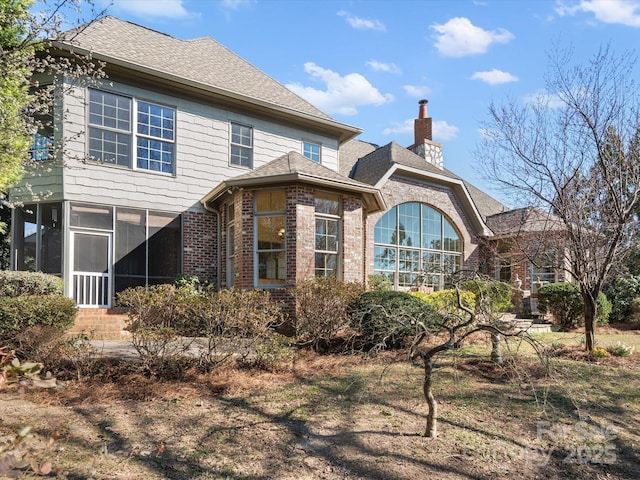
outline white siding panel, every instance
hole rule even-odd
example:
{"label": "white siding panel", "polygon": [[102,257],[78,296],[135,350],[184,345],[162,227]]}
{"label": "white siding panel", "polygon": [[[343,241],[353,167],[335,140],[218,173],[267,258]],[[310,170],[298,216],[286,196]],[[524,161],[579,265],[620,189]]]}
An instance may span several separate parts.
{"label": "white siding panel", "polygon": [[199,207],[199,200],[220,182],[228,178],[242,174],[248,170],[229,165],[229,122],[233,121],[254,127],[254,168],[264,164],[291,151],[302,153],[302,140],[314,141],[322,145],[322,164],[337,171],[337,153],[338,143],[335,138],[320,136],[298,129],[226,111],[219,108],[143,90],[134,87],[113,83],[104,89],[176,108],[176,140],[175,177],[84,161],[86,145],[85,128],[85,88],[78,88],[65,98],[66,116],[64,129],[67,139],[66,147],[69,154],[65,176],[65,199],[70,200],[176,211]]}

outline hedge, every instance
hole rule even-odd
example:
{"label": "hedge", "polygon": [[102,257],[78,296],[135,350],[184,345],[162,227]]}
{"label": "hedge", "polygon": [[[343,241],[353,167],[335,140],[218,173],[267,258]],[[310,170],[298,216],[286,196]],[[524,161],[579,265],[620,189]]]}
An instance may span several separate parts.
{"label": "hedge", "polygon": [[32,326],[51,326],[63,330],[73,325],[77,307],[72,299],[58,295],[25,295],[18,297],[0,297],[0,340],[9,340],[18,333]]}
{"label": "hedge", "polygon": [[0,297],[17,297],[27,295],[63,295],[63,283],[62,279],[53,275],[37,272],[11,271],[0,271]]}

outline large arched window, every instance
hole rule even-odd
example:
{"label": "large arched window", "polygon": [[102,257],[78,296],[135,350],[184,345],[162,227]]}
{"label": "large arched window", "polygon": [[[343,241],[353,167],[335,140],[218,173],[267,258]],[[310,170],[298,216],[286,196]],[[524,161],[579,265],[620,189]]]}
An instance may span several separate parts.
{"label": "large arched window", "polygon": [[374,273],[387,276],[396,289],[405,290],[415,287],[430,287],[436,290],[444,288],[448,282],[448,276],[452,273],[460,270],[462,266],[462,240],[456,228],[438,211],[424,204],[414,202],[410,202],[393,207],[376,223],[374,234]]}

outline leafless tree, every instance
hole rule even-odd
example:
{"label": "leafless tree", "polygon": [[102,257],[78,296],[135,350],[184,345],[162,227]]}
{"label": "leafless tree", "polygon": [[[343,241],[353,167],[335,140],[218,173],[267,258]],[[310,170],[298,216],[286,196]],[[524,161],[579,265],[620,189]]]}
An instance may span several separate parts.
{"label": "leafless tree", "polygon": [[[484,125],[485,136],[475,155],[489,176],[521,205],[536,208],[554,217],[561,224],[564,261],[558,262],[579,285],[585,306],[585,333],[587,350],[592,351],[594,347],[596,300],[614,265],[636,241],[636,214],[640,201],[640,105],[635,78],[636,57],[633,52],[618,56],[607,46],[602,48],[585,64],[575,64],[572,49],[556,48],[549,56],[549,68],[545,78],[546,92],[533,100],[524,102],[508,99],[503,105],[490,104],[489,119]],[[555,221],[549,223],[555,231],[557,226]]]}
{"label": "leafless tree", "polygon": [[432,438],[438,437],[437,420],[438,404],[433,392],[433,376],[434,358],[439,354],[449,350],[460,348],[471,335],[482,331],[490,333],[492,340],[492,361],[496,361],[498,356],[502,362],[502,354],[496,351],[496,342],[503,338],[512,337],[519,337],[533,345],[538,350],[537,343],[524,331],[503,329],[498,319],[490,314],[490,309],[485,307],[490,303],[489,294],[491,287],[491,282],[486,282],[486,287],[476,292],[476,305],[481,305],[481,308],[471,308],[463,303],[461,293],[464,282],[461,276],[454,286],[456,295],[457,307],[455,312],[451,312],[443,316],[428,316],[428,322],[420,320],[414,322],[417,333],[412,343],[409,356],[412,360],[421,359],[424,368],[423,393],[428,406],[426,426],[424,436]]}

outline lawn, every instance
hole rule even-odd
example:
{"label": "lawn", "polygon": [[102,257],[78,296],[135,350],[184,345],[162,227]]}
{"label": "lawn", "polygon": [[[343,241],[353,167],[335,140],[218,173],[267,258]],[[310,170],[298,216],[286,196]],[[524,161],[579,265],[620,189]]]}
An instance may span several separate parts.
{"label": "lawn", "polygon": [[[365,359],[358,356],[319,356],[301,352],[290,366],[277,373],[237,368],[206,375],[187,372],[183,381],[150,379],[121,363],[105,362],[94,377],[68,382],[58,390],[0,389],[0,442],[8,443],[20,427],[32,425],[32,435],[16,448],[38,462],[51,461],[55,477],[73,479],[408,479],[427,478],[450,479],[640,479],[640,353],[588,362],[581,351],[579,333],[537,334],[552,355],[541,363],[529,347],[509,344],[517,359],[499,367],[488,362],[489,347],[481,338],[468,347],[437,357],[434,389],[439,405],[439,438],[424,438],[426,405],[422,395],[422,366],[409,363],[402,352]],[[597,336],[602,347],[620,342],[640,348],[640,334],[610,330]]]}

